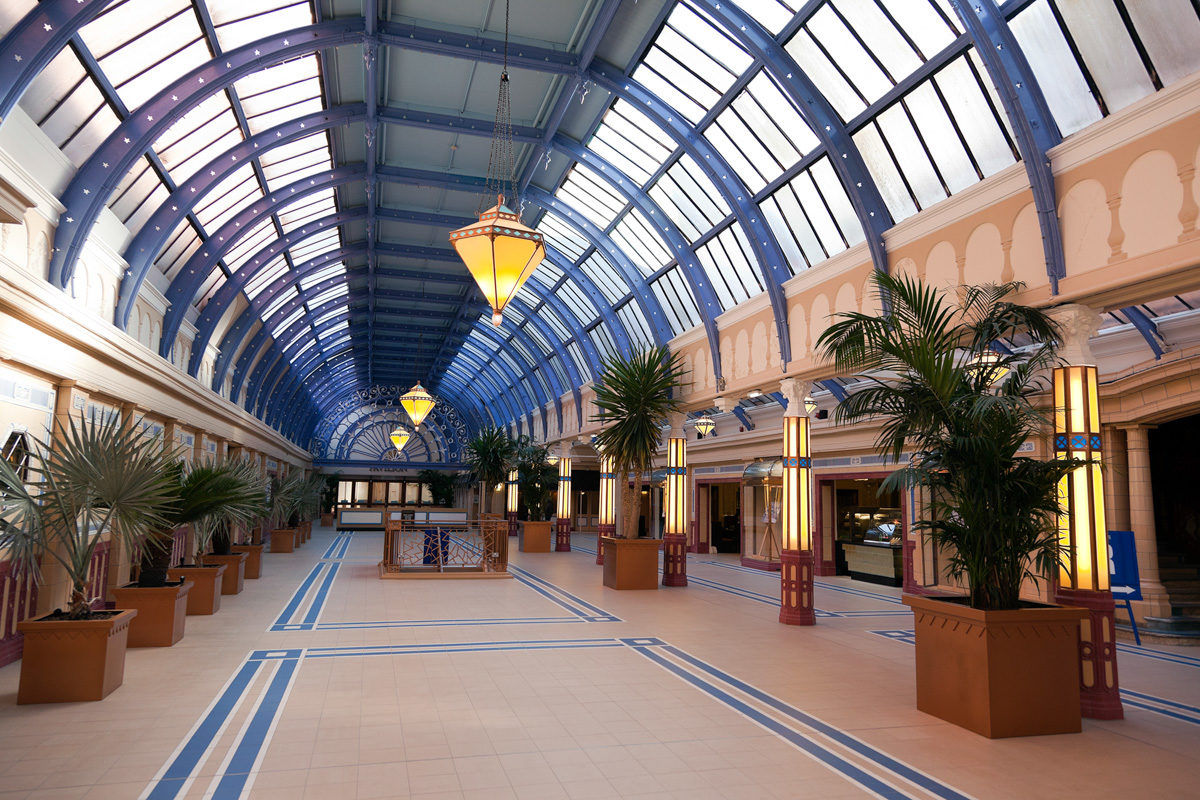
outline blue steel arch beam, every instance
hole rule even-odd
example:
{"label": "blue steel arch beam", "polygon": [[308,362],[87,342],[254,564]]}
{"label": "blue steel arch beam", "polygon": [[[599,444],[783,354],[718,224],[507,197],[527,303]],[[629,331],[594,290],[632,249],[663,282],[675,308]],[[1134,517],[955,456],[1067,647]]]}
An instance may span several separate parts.
{"label": "blue steel arch beam", "polygon": [[1065,261],[1058,217],[1054,179],[1048,155],[1049,149],[1062,142],[1062,136],[1029,64],[1005,19],[993,0],[951,0],[951,4],[971,39],[992,80],[1010,122],[1031,186],[1042,237],[1046,267],[1053,295],[1058,295],[1058,281],[1065,276]]}
{"label": "blue steel arch beam", "polygon": [[[366,173],[362,164],[355,164],[336,168],[325,175],[322,180],[304,178],[285,186],[256,202],[223,224],[213,235],[218,241],[194,252],[172,281],[165,294],[170,307],[164,316],[162,337],[159,347],[160,354],[167,357],[178,333],[179,328],[197,293],[224,255],[253,230],[257,223],[309,195],[359,179]],[[262,265],[312,234],[315,224],[309,223],[276,239],[246,259],[245,263]],[[360,210],[340,211],[319,221],[327,227],[358,218]]]}
{"label": "blue steel arch beam", "polygon": [[[301,383],[305,383],[309,375],[337,353],[318,350],[308,354],[298,362],[291,363],[282,355],[268,367],[260,363],[251,377],[251,387],[246,400],[246,407],[257,410],[263,406],[263,398],[268,396],[284,371],[290,369]],[[493,363],[504,376],[521,397],[521,401],[530,406],[534,404],[533,398],[527,395],[517,376],[503,361]],[[465,358],[478,373],[476,379],[488,379],[488,364],[470,353],[466,353]],[[338,353],[353,351],[356,346],[351,337],[345,337],[340,343]],[[262,379],[256,379],[253,375],[262,375]],[[399,342],[409,341],[400,338]]]}
{"label": "blue steel arch beam", "polygon": [[666,132],[702,170],[720,193],[747,235],[757,257],[759,270],[771,303],[778,333],[781,359],[785,366],[791,359],[791,352],[787,303],[782,284],[792,277],[784,255],[774,234],[753,202],[753,194],[719,152],[677,112],[646,88],[623,73],[608,65],[597,64],[588,72],[592,81],[613,95],[629,102]]}
{"label": "blue steel arch beam", "polygon": [[[520,412],[513,405],[504,387],[500,387],[493,382],[489,381],[486,387],[490,393],[484,393],[480,395],[484,406],[489,409],[493,426],[500,425],[516,416]],[[455,381],[460,389],[465,386],[473,385],[476,377],[463,371],[463,367],[455,363],[449,366],[444,374]]]}
{"label": "blue steel arch beam", "polygon": [[638,210],[656,230],[673,254],[697,304],[707,335],[715,378],[719,381],[721,377],[719,334],[716,321],[722,310],[711,285],[693,250],[675,224],[649,196],[631,179],[602,157],[565,136],[560,135],[553,138],[553,146],[569,155],[577,162],[587,165]]}
{"label": "blue steel arch beam", "polygon": [[0,86],[4,87],[0,95],[0,119],[6,119],[33,81],[70,41],[78,31],[97,17],[114,0],[42,0],[13,26],[0,42]]}
{"label": "blue steel arch beam", "polygon": [[[386,411],[399,409],[397,402],[403,389],[399,387],[385,387],[396,391],[365,398],[354,397],[337,401],[330,409],[326,417],[312,433],[322,438],[326,453],[330,452],[330,443],[343,439],[352,424],[363,418],[376,417]],[[426,419],[437,436],[447,459],[461,459],[467,435],[473,430],[466,420],[462,418],[460,408],[449,404],[444,399],[434,405]]]}
{"label": "blue steel arch beam", "polygon": [[[272,318],[261,317],[261,310],[269,307],[279,292],[284,291],[306,275],[323,267],[351,249],[342,248],[332,253],[320,256],[278,279],[267,289],[260,293],[232,326],[221,344],[217,367],[214,371],[214,385],[220,386],[232,357],[244,335],[260,317],[264,323],[257,336],[266,338],[267,325]],[[228,304],[235,298],[245,284],[252,280],[257,271],[251,268],[242,270],[224,285],[207,305],[198,323],[199,331],[194,342],[191,372],[196,373],[201,365],[196,353],[202,352],[210,340],[213,328],[222,317]],[[343,279],[339,276],[319,283],[276,309],[272,317],[285,317],[310,298]],[[560,299],[535,282],[530,285],[530,291],[540,300],[547,303],[569,322],[573,318],[565,314],[566,308]],[[421,257],[433,257],[458,260],[450,249],[421,248]],[[566,351],[555,335],[548,336],[560,358],[570,359]],[[622,327],[613,329],[614,338],[619,342],[626,338]],[[328,309],[323,307],[318,309],[310,309],[309,317],[318,317]],[[305,227],[320,230],[323,226],[317,221]],[[587,353],[590,342],[580,344]],[[577,335],[587,338],[580,329],[576,328]],[[422,279],[422,273],[414,273],[413,278]]]}
{"label": "blue steel arch beam", "polygon": [[[60,199],[67,209],[56,231],[49,280],[62,288],[69,282],[82,246],[109,197],[138,159],[151,148],[160,135],[198,104],[248,74],[321,50],[366,40],[366,26],[363,17],[328,21],[272,35],[234,49],[190,71],[147,102],[117,127],[76,173]],[[503,42],[413,25],[383,23],[377,36],[382,44],[472,60],[503,61]],[[571,54],[530,45],[512,47],[507,58],[510,65],[537,71],[567,74],[575,72],[576,58]]]}
{"label": "blue steel arch beam", "polygon": [[862,226],[874,266],[881,271],[889,271],[889,261],[883,234],[892,224],[892,218],[857,146],[831,104],[791,56],[760,23],[742,9],[721,0],[694,0],[720,26],[775,77],[776,82],[788,97],[826,150]]}

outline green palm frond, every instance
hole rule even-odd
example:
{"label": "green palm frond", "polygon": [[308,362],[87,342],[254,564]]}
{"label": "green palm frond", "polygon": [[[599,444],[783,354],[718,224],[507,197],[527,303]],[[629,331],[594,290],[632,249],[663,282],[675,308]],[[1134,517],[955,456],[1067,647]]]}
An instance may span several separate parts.
{"label": "green palm frond", "polygon": [[668,415],[680,408],[679,394],[685,375],[678,354],[672,354],[666,346],[657,346],[628,357],[617,357],[607,362],[594,385],[596,413],[591,419],[605,426],[596,439],[597,447],[613,458],[617,470],[640,473],[649,469],[661,444],[662,426]]}
{"label": "green palm frond", "polygon": [[516,444],[503,429],[494,427],[482,430],[466,444],[467,461],[471,468],[475,480],[490,485],[504,481],[516,454]]}
{"label": "green palm frond", "polygon": [[[917,522],[946,553],[951,574],[968,582],[973,606],[986,609],[1017,608],[1022,581],[1049,577],[1061,557],[1056,531],[1058,481],[1081,463],[1073,460],[1038,461],[1017,455],[1026,441],[1045,432],[1049,420],[1033,399],[1043,391],[1045,370],[1056,365],[1059,329],[1044,311],[1010,302],[1009,297],[1022,287],[1016,283],[966,287],[957,303],[915,277],[875,273],[876,288],[890,314],[879,317],[856,313],[840,314],[818,339],[817,348],[844,374],[857,374],[867,381],[836,407],[835,417],[841,424],[871,420],[880,426],[875,447],[898,464],[906,451],[915,453],[908,465],[894,471],[884,483],[885,490],[922,486],[931,492],[930,517]],[[1033,343],[1012,353],[1001,344],[1022,335]],[[985,354],[991,366],[980,366]]]}

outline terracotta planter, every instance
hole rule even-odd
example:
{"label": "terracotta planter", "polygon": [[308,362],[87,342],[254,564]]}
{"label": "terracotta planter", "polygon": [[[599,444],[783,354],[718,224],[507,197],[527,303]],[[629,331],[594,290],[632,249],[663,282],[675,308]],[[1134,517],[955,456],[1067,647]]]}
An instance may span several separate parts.
{"label": "terracotta planter", "polygon": [[261,577],[262,565],[262,555],[264,548],[264,544],[247,544],[243,545],[233,545],[231,548],[234,553],[246,553],[248,557],[245,563],[244,574],[245,579],[258,579]]}
{"label": "terracotta planter", "polygon": [[660,541],[655,539],[631,539],[611,537],[603,537],[604,556],[603,577],[603,585],[609,588],[622,590],[631,589],[644,590],[657,589],[659,584],[658,575]]}
{"label": "terracotta planter", "polygon": [[534,522],[527,521],[519,523],[518,548],[521,552],[538,553],[547,553],[551,551],[551,545],[554,523],[549,521]]}
{"label": "terracotta planter", "polygon": [[213,615],[220,609],[221,587],[226,567],[222,565],[213,567],[177,567],[168,570],[168,577],[173,580],[186,579],[194,584],[187,597],[186,615]]}
{"label": "terracotta planter", "polygon": [[139,613],[135,610],[121,610],[111,618],[73,621],[61,620],[28,620],[18,623],[17,629],[25,635],[17,703],[21,704],[101,700],[122,684],[127,641],[131,622]]}
{"label": "terracotta planter", "polygon": [[117,608],[137,610],[137,615],[130,624],[127,643],[129,647],[165,647],[173,645],[184,637],[187,608],[187,597],[193,585],[190,581],[185,580],[174,586],[154,587],[138,587],[135,583],[113,589]]}
{"label": "terracotta planter", "polygon": [[1081,728],[1080,695],[1080,622],[1088,616],[1085,609],[1050,606],[1038,606],[1009,611],[981,611],[956,602],[905,594],[902,601],[915,612],[917,709],[991,738],[1080,732]]}
{"label": "terracotta planter", "polygon": [[271,540],[270,552],[275,553],[289,553],[295,551],[296,541],[296,533],[295,529],[275,529],[270,532]]}
{"label": "terracotta planter", "polygon": [[249,557],[248,553],[236,552],[228,555],[207,554],[203,556],[203,563],[207,566],[225,565],[226,569],[222,577],[221,590],[221,595],[235,595],[240,593],[243,589],[247,562]]}

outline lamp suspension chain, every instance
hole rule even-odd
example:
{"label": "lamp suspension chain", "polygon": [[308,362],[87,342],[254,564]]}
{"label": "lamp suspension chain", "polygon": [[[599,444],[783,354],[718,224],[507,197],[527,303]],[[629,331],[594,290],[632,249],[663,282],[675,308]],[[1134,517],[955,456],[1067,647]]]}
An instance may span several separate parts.
{"label": "lamp suspension chain", "polygon": [[510,22],[510,1],[505,0],[505,27],[503,61],[489,162],[486,187],[488,192],[480,199],[477,214],[490,206],[494,198],[505,198],[500,204],[506,204],[511,208],[520,208],[516,194],[515,157],[511,116],[511,100],[508,70],[508,49]]}

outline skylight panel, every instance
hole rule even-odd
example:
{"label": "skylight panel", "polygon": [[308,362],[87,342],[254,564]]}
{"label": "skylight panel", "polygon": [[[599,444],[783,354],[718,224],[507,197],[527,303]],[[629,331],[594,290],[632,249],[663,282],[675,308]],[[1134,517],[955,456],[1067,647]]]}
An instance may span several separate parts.
{"label": "skylight panel", "polygon": [[95,57],[124,104],[131,109],[136,109],[189,71],[209,61],[211,56],[198,21],[188,0],[128,0],[114,6],[81,30],[80,37]]}
{"label": "skylight panel", "polygon": [[277,339],[286,332],[288,328],[301,319],[305,312],[304,307],[298,307],[280,321],[270,326],[271,336]]}
{"label": "skylight panel", "polygon": [[545,238],[547,244],[563,253],[574,262],[578,260],[590,245],[589,241],[573,226],[568,223],[562,218],[551,212],[547,212],[539,223],[537,229]]}
{"label": "skylight panel", "polygon": [[628,294],[630,289],[624,278],[610,262],[600,252],[595,252],[580,264],[581,271],[592,279],[606,299],[615,304]]}
{"label": "skylight panel", "polygon": [[742,9],[773,34],[777,34],[792,20],[800,5],[800,0],[755,0],[751,2],[741,4]]}
{"label": "skylight panel", "polygon": [[177,185],[184,183],[200,169],[242,140],[241,132],[225,93],[217,93],[201,102],[170,127],[155,143],[153,148]]}
{"label": "skylight panel", "polygon": [[701,316],[688,286],[678,267],[673,267],[651,284],[651,290],[659,302],[672,332],[676,336],[690,329],[701,322]]}
{"label": "skylight panel", "polygon": [[670,261],[672,257],[671,252],[648,221],[636,208],[623,217],[621,221],[613,230],[610,236],[630,258],[637,267],[646,275],[652,274]]}
{"label": "skylight panel", "polygon": [[341,276],[345,276],[346,270],[344,262],[337,262],[328,266],[322,268],[314,272],[311,272],[299,281],[301,289],[307,292],[311,287],[328,279]]}
{"label": "skylight panel", "polygon": [[[827,158],[823,157],[812,167],[802,172],[760,203],[760,207],[794,274],[817,264],[864,239],[860,224]],[[887,188],[902,185],[898,175],[894,182],[880,186],[887,198]]]}
{"label": "skylight panel", "polygon": [[294,286],[291,286],[278,294],[260,315],[261,319],[269,319],[288,303],[298,299],[299,295]]}
{"label": "skylight panel", "polygon": [[316,339],[310,339],[293,355],[292,359],[293,363],[297,362],[301,360],[301,356],[316,345]]}
{"label": "skylight panel", "polygon": [[253,300],[274,281],[287,273],[287,266],[282,256],[277,256],[261,269],[245,284],[244,291],[248,297]]}
{"label": "skylight panel", "polygon": [[601,124],[587,146],[641,185],[655,173],[676,148],[672,139],[646,116],[624,100],[617,100],[604,117]]}
{"label": "skylight panel", "polygon": [[349,323],[346,319],[328,328],[324,333],[322,338],[329,341],[331,345],[339,340],[336,335],[349,329]]}
{"label": "skylight panel", "polygon": [[327,135],[322,132],[268,151],[261,156],[260,160],[270,191],[276,191],[282,187],[327,171],[332,167]]}
{"label": "skylight panel", "polygon": [[324,218],[336,212],[336,206],[333,189],[326,189],[306,196],[282,208],[277,214],[285,233],[291,233],[312,221]]}
{"label": "skylight panel", "polygon": [[697,257],[704,268],[709,282],[723,311],[727,310],[762,291],[762,287],[755,269],[753,251],[739,224],[734,222],[714,238],[696,250]]}
{"label": "skylight panel", "polygon": [[698,122],[751,63],[751,57],[711,22],[681,2],[671,13],[642,62],[634,71],[632,77],[657,94],[673,109],[694,123]]}
{"label": "skylight panel", "polygon": [[607,227],[627,203],[608,182],[602,179],[592,170],[580,164],[575,164],[572,168],[563,184],[555,194],[570,204],[600,228]]}
{"label": "skylight panel", "polygon": [[689,156],[684,155],[649,190],[650,195],[690,242],[709,230],[729,215],[729,208],[710,180]]}
{"label": "skylight panel", "polygon": [[239,270],[243,268],[256,269],[261,265],[262,256],[255,256],[275,239],[275,231],[270,218],[262,218],[244,235],[238,238],[236,244],[228,250],[225,256],[225,262],[235,270]]}
{"label": "skylight panel", "polygon": [[215,187],[206,195],[204,204],[196,208],[195,213],[202,225],[211,232],[215,231],[231,218],[243,207],[262,199],[262,194],[251,166],[247,164],[235,171]]}
{"label": "skylight panel", "polygon": [[309,298],[309,304],[315,306],[322,305],[338,297],[348,294],[348,286],[345,284],[340,284],[322,292],[314,297]]}
{"label": "skylight panel", "polygon": [[323,108],[317,61],[315,56],[305,56],[249,75],[237,81],[235,87],[245,112],[250,129],[255,134],[303,115],[319,111]]}
{"label": "skylight panel", "polygon": [[307,0],[205,0],[215,27],[221,49],[227,51],[267,36],[274,32],[291,30],[313,24],[311,5]]}
{"label": "skylight panel", "polygon": [[640,350],[650,347],[654,343],[648,324],[637,303],[631,299],[616,310],[617,316],[622,323],[631,342],[633,349]]}

